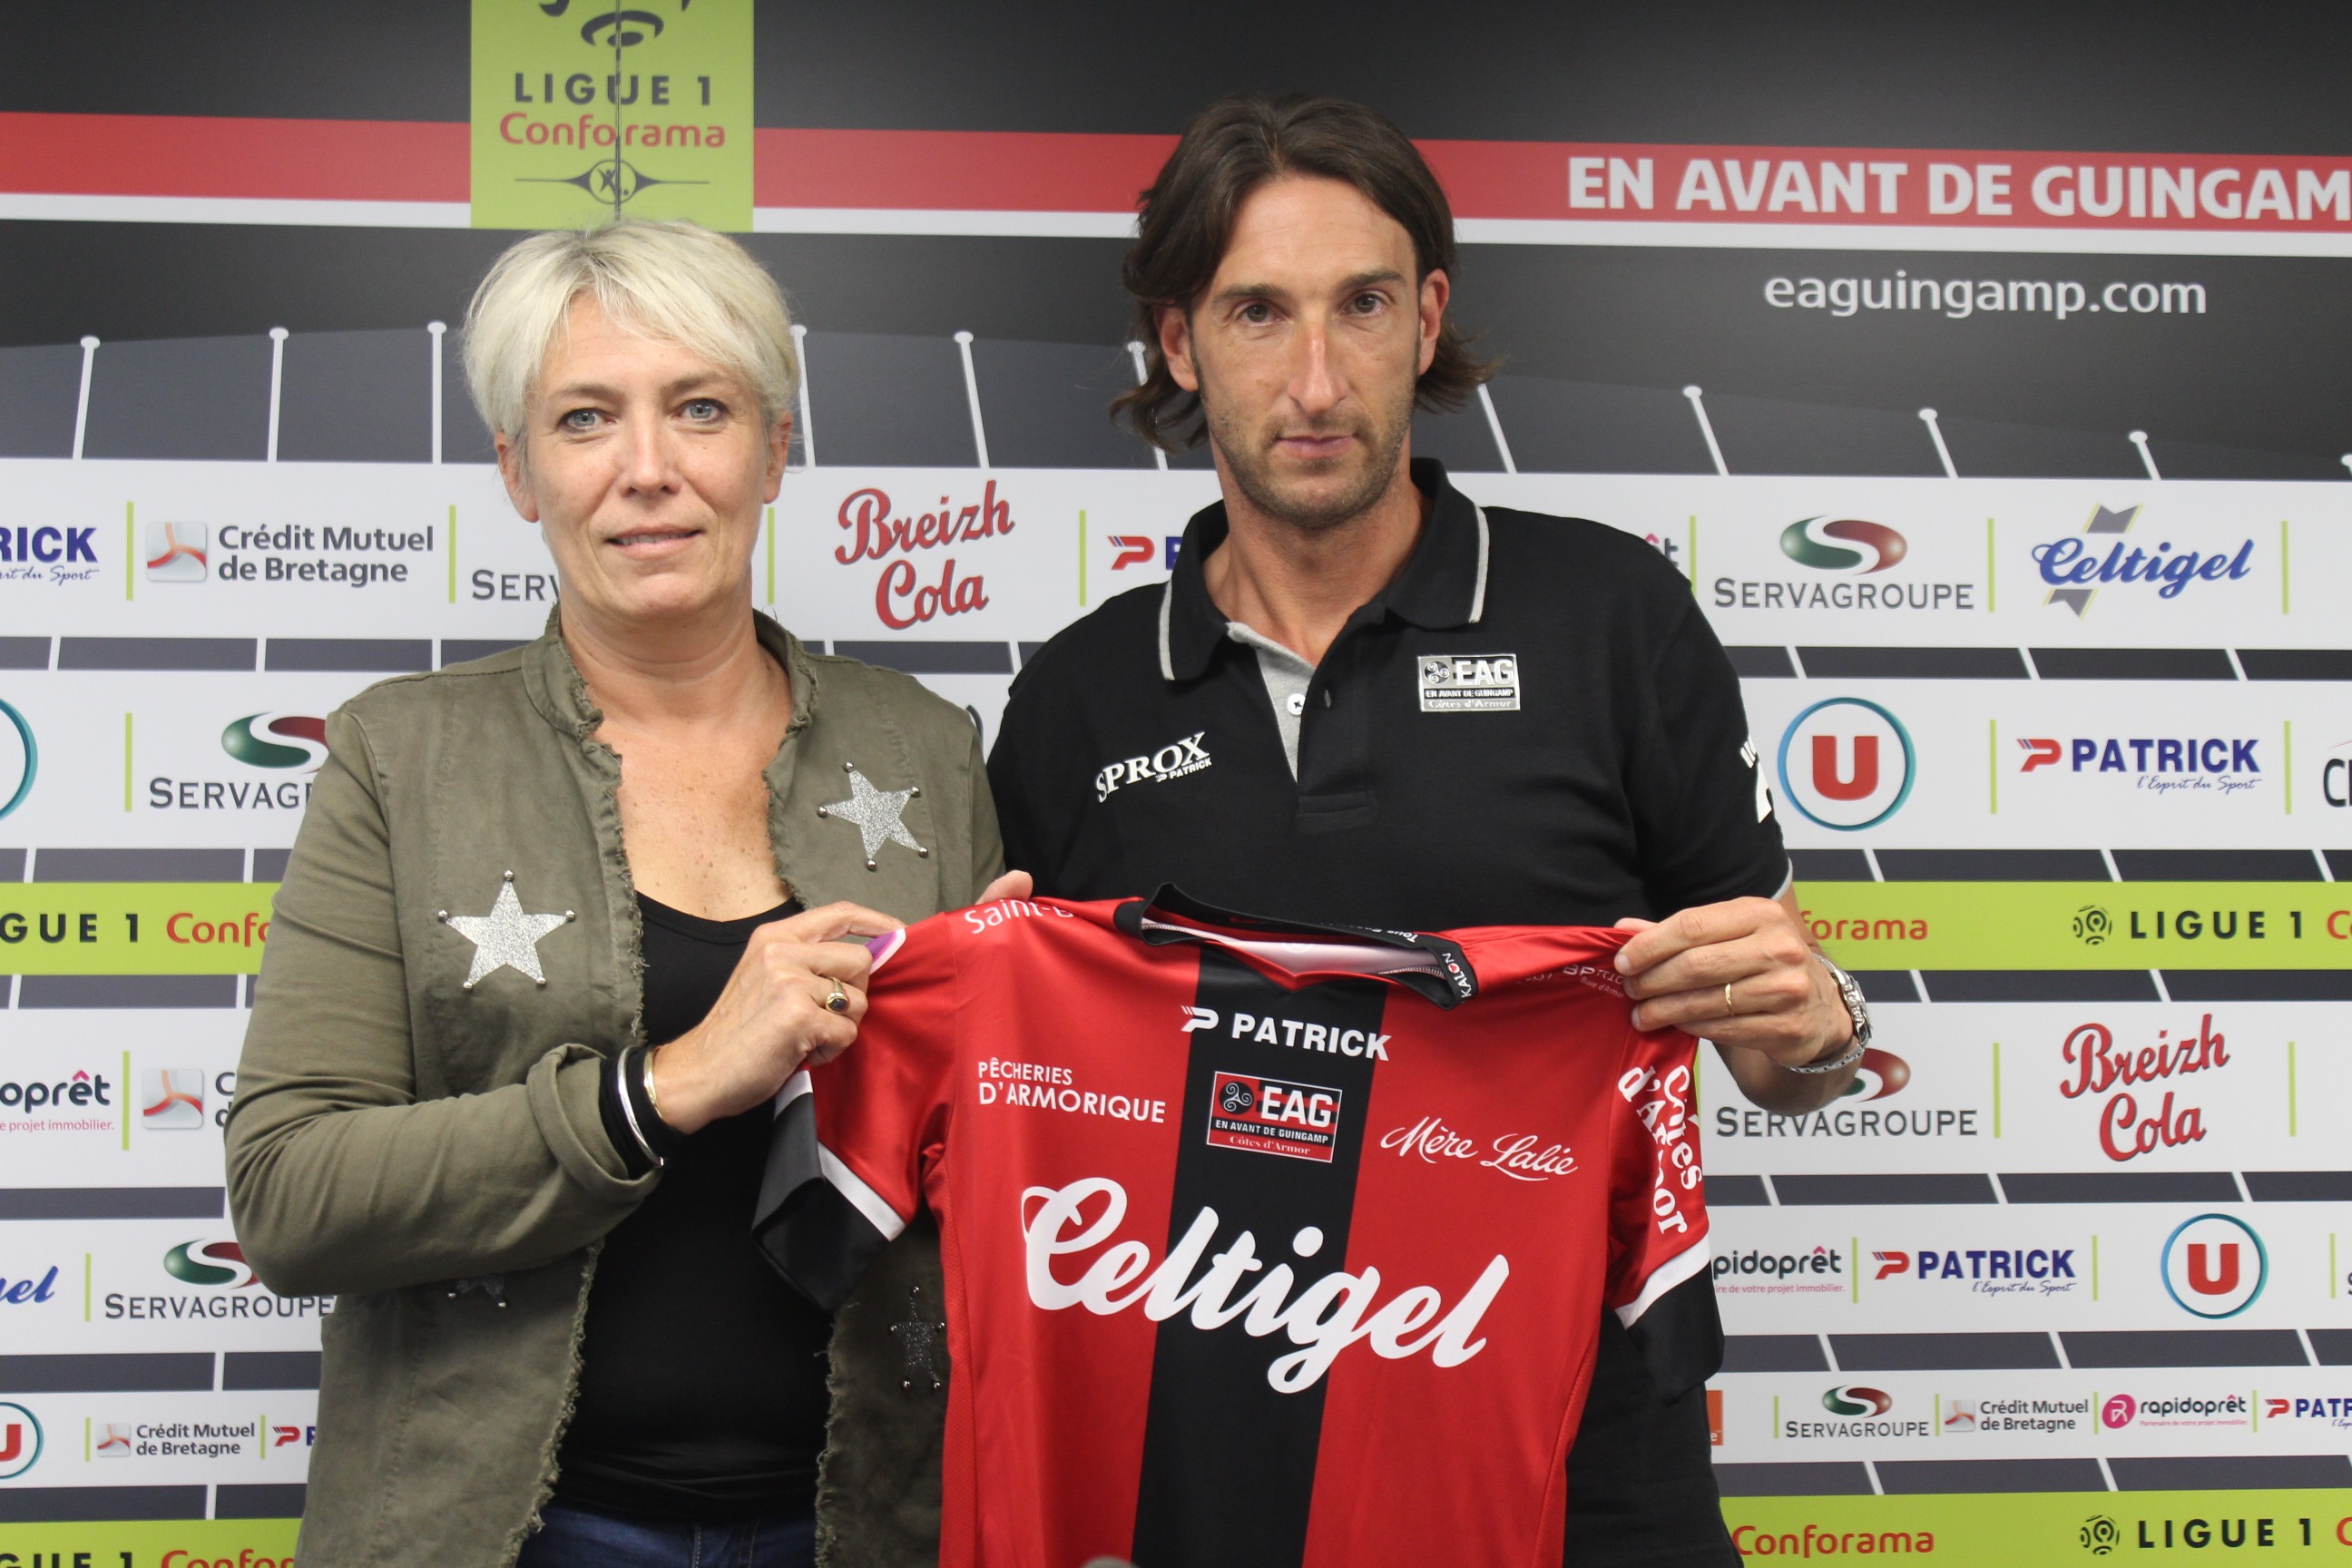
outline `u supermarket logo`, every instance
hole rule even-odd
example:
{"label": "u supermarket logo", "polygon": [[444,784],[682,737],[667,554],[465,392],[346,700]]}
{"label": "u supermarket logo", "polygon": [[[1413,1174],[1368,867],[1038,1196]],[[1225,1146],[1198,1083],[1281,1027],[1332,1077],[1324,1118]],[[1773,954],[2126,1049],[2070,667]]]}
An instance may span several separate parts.
{"label": "u supermarket logo", "polygon": [[1885,525],[1863,520],[1814,517],[1795,521],[1779,535],[1781,553],[1801,564],[1819,570],[1871,574],[1884,571],[1898,563],[1907,552],[1907,542],[1900,532]]}
{"label": "u supermarket logo", "polygon": [[33,730],[21,712],[5,700],[0,700],[0,818],[4,818],[19,806],[31,791],[37,770],[38,752]]}
{"label": "u supermarket logo", "polygon": [[2260,1237],[2250,1226],[2231,1216],[2208,1213],[2182,1223],[2167,1240],[2162,1253],[2161,1267],[2166,1289],[2177,1305],[2197,1317],[2211,1320],[2235,1316],[2252,1304],[2267,1281],[2267,1255]]}
{"label": "u supermarket logo", "polygon": [[42,1427],[37,1417],[22,1405],[0,1401],[0,1480],[10,1479],[29,1470],[40,1456],[43,1446]]}
{"label": "u supermarket logo", "polygon": [[1908,798],[1917,770],[1916,753],[1907,730],[1889,710],[1860,698],[1834,698],[1817,702],[1802,710],[1785,731],[1777,753],[1783,794],[1810,822],[1838,831],[1859,831],[1879,825],[1898,811]]}

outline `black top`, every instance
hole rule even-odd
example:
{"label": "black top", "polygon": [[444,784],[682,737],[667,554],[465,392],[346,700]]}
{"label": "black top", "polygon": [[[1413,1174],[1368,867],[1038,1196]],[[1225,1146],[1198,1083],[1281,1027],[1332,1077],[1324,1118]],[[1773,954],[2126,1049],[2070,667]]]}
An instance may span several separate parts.
{"label": "black top", "polygon": [[[989,765],[1009,865],[1033,871],[1043,894],[1087,900],[1133,895],[1170,881],[1211,902],[1286,919],[1428,931],[1479,924],[1601,924],[1781,888],[1789,866],[1748,731],[1738,679],[1680,574],[1638,539],[1596,523],[1474,507],[1433,461],[1415,461],[1412,478],[1432,502],[1428,524],[1398,577],[1351,617],[1313,675],[1302,720],[1297,777],[1291,776],[1255,650],[1229,639],[1201,569],[1227,530],[1222,504],[1191,520],[1171,584],[1126,593],[1066,630],[1030,660],[1013,684]],[[1654,1565],[1734,1562],[1714,1491],[1702,1390],[1664,1403],[1612,1314],[1604,1314],[1599,1362],[1570,1471],[1570,1562]]]}
{"label": "black top", "polygon": [[[761,1179],[772,1118],[766,1105],[712,1123],[682,1143],[651,1195],[608,1235],[590,1293],[577,1404],[560,1454],[556,1493],[563,1500],[613,1511],[707,1522],[813,1512],[817,1460],[824,1441],[829,1319],[782,1279],[751,1244],[749,1226]],[[697,1026],[718,997],[756,926],[800,911],[796,901],[747,919],[710,922],[637,896],[644,924],[644,1035],[649,1046],[668,1042]],[[633,1153],[625,1125],[614,1134],[616,1146]]]}

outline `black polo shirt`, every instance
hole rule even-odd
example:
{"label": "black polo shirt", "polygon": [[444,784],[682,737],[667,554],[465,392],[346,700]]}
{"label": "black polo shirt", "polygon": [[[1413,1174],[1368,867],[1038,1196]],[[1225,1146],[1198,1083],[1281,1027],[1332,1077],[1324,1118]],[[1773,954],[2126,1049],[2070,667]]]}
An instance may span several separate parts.
{"label": "black polo shirt", "polygon": [[[1414,461],[1411,477],[1432,504],[1421,538],[1393,582],[1350,617],[1307,685],[1294,778],[1255,649],[1233,639],[1203,582],[1202,563],[1228,531],[1222,503],[1191,519],[1171,581],[1121,595],[1053,638],[1014,680],[989,767],[1010,866],[1033,871],[1041,893],[1082,900],[1134,895],[1168,883],[1227,908],[1297,921],[1430,930],[1482,924],[1601,924],[1782,888],[1788,866],[1732,669],[1683,578],[1643,542],[1600,524],[1474,506],[1431,460]],[[1655,1567],[1735,1563],[1712,1480],[1703,1391],[1663,1402],[1613,1315],[1605,1314],[1599,1363],[1570,1470],[1569,1562]]]}

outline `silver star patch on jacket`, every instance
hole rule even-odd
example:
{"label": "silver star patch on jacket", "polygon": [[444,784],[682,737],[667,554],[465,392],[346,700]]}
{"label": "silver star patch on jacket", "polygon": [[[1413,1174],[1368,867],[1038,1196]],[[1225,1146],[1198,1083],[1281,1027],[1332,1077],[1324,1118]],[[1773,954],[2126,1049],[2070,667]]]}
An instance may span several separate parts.
{"label": "silver star patch on jacket", "polygon": [[501,968],[512,967],[542,987],[548,984],[537,952],[537,942],[549,933],[576,918],[575,911],[531,914],[524,911],[514,888],[514,872],[506,870],[491,911],[487,916],[453,916],[446,910],[436,910],[436,919],[476,944],[470,971],[460,988],[470,992],[483,978]]}
{"label": "silver star patch on jacket", "polygon": [[895,791],[877,789],[852,763],[843,763],[852,792],[849,799],[816,807],[819,818],[840,819],[856,825],[860,833],[866,867],[870,871],[877,869],[877,854],[885,842],[897,843],[911,849],[920,858],[928,858],[929,849],[919,845],[903,823],[903,813],[909,800],[921,796],[919,785]]}

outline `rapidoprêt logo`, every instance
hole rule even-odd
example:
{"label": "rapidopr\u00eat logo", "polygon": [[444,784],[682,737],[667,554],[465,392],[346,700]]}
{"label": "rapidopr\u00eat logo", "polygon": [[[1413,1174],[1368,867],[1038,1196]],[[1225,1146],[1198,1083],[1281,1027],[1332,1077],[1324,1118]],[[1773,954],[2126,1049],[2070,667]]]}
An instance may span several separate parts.
{"label": "rapidopr\u00eat logo", "polygon": [[1856,571],[1864,574],[1882,572],[1898,563],[1907,552],[1907,542],[1902,533],[1884,524],[1862,520],[1812,517],[1792,523],[1779,535],[1781,553],[1802,565],[1825,571]]}

